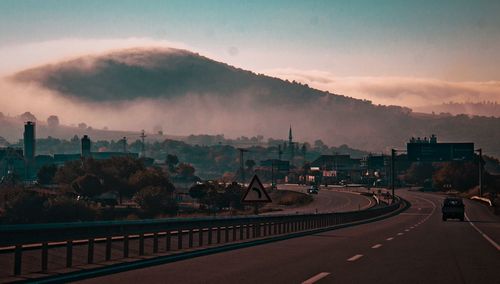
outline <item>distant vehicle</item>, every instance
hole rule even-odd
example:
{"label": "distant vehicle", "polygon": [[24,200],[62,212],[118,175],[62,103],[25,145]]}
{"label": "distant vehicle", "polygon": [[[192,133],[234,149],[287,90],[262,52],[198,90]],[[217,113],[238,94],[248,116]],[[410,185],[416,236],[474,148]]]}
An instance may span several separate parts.
{"label": "distant vehicle", "polygon": [[310,194],[317,194],[319,193],[319,189],[316,185],[312,185],[308,190],[307,192]]}
{"label": "distant vehicle", "polygon": [[465,205],[463,203],[462,199],[457,197],[447,197],[444,201],[442,207],[442,220],[445,221],[449,218],[459,219],[464,222],[464,209]]}

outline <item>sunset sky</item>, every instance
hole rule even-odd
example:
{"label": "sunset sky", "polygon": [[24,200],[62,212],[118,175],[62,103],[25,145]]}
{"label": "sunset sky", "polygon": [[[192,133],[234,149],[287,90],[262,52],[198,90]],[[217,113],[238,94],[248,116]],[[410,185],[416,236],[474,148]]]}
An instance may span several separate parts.
{"label": "sunset sky", "polygon": [[171,46],[189,49],[238,67],[275,76],[303,81],[314,87],[372,100],[376,103],[420,106],[430,102],[500,100],[500,1],[330,1],[88,1],[17,1],[2,0],[0,4],[0,59],[3,63],[0,70],[2,74],[71,56],[133,46]]}

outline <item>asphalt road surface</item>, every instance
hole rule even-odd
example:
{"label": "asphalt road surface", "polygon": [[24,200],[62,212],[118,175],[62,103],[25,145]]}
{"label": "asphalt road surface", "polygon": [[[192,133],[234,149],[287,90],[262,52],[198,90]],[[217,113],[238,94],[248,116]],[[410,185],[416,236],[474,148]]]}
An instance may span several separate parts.
{"label": "asphalt road surface", "polygon": [[466,213],[468,221],[462,222],[455,220],[445,222],[441,220],[440,205],[444,196],[400,190],[397,192],[412,203],[412,207],[401,214],[381,221],[263,245],[195,258],[187,260],[85,280],[84,283],[336,283],[500,283],[500,246],[500,218],[493,215],[484,205],[471,201],[466,201]]}
{"label": "asphalt road surface", "polygon": [[[321,187],[317,195],[315,194],[311,195],[314,200],[310,203],[306,205],[293,208],[287,208],[281,211],[269,212],[261,215],[283,214],[300,213],[298,214],[313,213],[342,212],[360,210],[366,209],[374,205],[374,199],[359,194],[353,191],[338,191],[338,188],[331,187],[327,188]],[[306,193],[308,186],[303,186],[287,184],[288,185],[279,185],[278,190],[288,190]]]}

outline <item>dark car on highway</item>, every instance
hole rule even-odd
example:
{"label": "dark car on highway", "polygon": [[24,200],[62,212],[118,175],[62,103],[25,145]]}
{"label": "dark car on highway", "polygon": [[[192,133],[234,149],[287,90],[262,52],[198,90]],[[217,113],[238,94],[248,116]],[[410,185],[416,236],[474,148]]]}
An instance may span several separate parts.
{"label": "dark car on highway", "polygon": [[464,222],[464,209],[465,205],[463,203],[462,199],[457,197],[448,197],[443,201],[442,210],[442,220],[445,221],[450,218],[459,219]]}
{"label": "dark car on highway", "polygon": [[319,190],[318,186],[314,185],[313,185],[308,189],[308,193],[311,194],[318,194]]}

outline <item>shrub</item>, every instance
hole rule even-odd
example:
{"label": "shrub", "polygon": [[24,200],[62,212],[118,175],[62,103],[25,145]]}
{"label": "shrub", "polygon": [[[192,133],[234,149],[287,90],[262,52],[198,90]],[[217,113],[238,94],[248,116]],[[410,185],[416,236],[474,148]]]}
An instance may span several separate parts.
{"label": "shrub", "polygon": [[5,219],[4,217],[6,223],[17,224],[35,223],[43,221],[44,217],[44,205],[47,200],[46,198],[42,197],[35,193],[21,189],[15,192],[11,193],[6,202]]}
{"label": "shrub", "polygon": [[165,213],[171,215],[175,215],[178,210],[178,206],[171,193],[168,189],[164,187],[154,186],[150,186],[142,189],[134,195],[134,201],[137,202],[147,215],[152,217],[162,213]]}
{"label": "shrub", "polygon": [[46,214],[46,220],[49,222],[66,222],[87,221],[91,221],[96,219],[97,212],[92,208],[85,201],[81,201],[66,197],[61,196],[49,200],[47,204]]}

